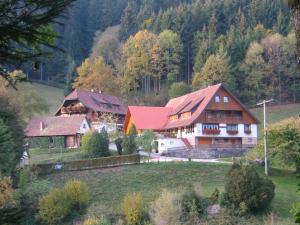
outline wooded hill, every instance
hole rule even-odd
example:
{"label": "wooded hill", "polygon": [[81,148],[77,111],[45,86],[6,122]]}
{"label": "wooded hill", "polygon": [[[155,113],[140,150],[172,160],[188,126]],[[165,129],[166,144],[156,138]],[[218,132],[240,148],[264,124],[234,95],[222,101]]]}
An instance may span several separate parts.
{"label": "wooded hill", "polygon": [[[85,63],[85,67],[90,66],[98,62],[99,65],[110,67],[112,80],[121,87],[120,93],[127,97],[135,95],[150,96],[143,102],[160,104],[166,98],[167,89],[172,97],[191,90],[217,82],[223,82],[244,102],[249,105],[253,105],[257,101],[266,97],[276,98],[280,102],[296,102],[300,97],[299,77],[296,66],[295,38],[290,23],[290,13],[285,0],[131,0],[105,0],[101,1],[93,0],[78,0],[70,10],[64,20],[65,26],[55,28],[62,38],[57,40],[58,45],[66,50],[65,54],[58,52],[51,57],[43,60],[43,67],[42,79],[64,84],[68,92],[74,79],[79,74],[76,70],[85,58],[91,57],[89,64]],[[41,70],[33,73],[28,66],[27,70],[31,78],[41,79]],[[81,73],[81,77],[86,77],[88,73]],[[96,59],[99,55],[103,59]],[[177,82],[183,82],[189,85],[182,84]]]}

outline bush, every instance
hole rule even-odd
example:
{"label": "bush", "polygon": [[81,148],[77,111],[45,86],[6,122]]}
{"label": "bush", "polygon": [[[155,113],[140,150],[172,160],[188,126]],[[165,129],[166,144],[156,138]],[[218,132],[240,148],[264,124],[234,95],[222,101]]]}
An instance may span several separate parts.
{"label": "bush", "polygon": [[223,204],[232,209],[237,210],[241,213],[256,212],[267,208],[270,204],[274,196],[275,185],[269,179],[259,176],[253,167],[248,166],[244,166],[235,163],[230,169],[226,175],[225,180],[225,192],[223,198]]}
{"label": "bush", "polygon": [[48,224],[58,224],[70,214],[74,210],[82,209],[82,207],[87,205],[89,198],[89,196],[86,184],[79,181],[73,180],[75,181],[69,181],[65,184],[63,188],[59,189],[57,188],[52,190],[47,194],[41,197],[40,196],[38,207],[39,208],[38,217],[44,222]]}
{"label": "bush", "polygon": [[107,219],[103,217],[104,218],[99,219],[95,218],[89,218],[84,221],[83,225],[111,225],[110,221]]}
{"label": "bush", "polygon": [[211,195],[209,199],[210,199],[211,203],[213,203],[214,204],[219,202],[220,195],[220,191],[216,188],[212,194]]}
{"label": "bush", "polygon": [[182,208],[181,210],[180,196],[178,193],[170,192],[166,190],[163,190],[163,191],[159,197],[159,198],[154,201],[151,207],[150,214],[151,220],[156,224],[162,225],[166,225],[177,224],[179,221],[181,213]]}
{"label": "bush", "polygon": [[192,224],[196,223],[201,216],[202,215],[206,213],[206,209],[209,205],[209,200],[205,198],[201,197],[196,194],[194,190],[189,190],[182,195],[181,200],[181,206],[182,210],[181,215],[181,220],[182,222],[186,222],[188,221],[194,223]]}
{"label": "bush", "polygon": [[183,82],[175,82],[177,83],[173,83],[170,87],[168,92],[169,96],[169,97],[173,98],[184,95],[190,92],[191,92],[191,87],[187,84]]}
{"label": "bush", "polygon": [[71,205],[69,203],[66,199],[65,194],[61,189],[54,189],[51,191],[46,195],[41,197],[39,201],[39,211],[38,215],[41,220],[48,224],[58,224],[69,214],[71,209]]}
{"label": "bush", "polygon": [[47,193],[51,187],[51,183],[49,181],[45,180],[36,180],[26,184],[25,190],[21,192],[21,198],[24,205],[26,206],[28,210],[36,210],[38,203],[39,198]]}
{"label": "bush", "polygon": [[14,191],[14,190],[12,187],[12,182],[10,178],[9,177],[5,177],[1,179],[0,180],[0,209],[5,207],[10,206],[15,204]]}
{"label": "bush", "polygon": [[105,128],[102,128],[100,135],[98,136],[99,146],[99,151],[100,149],[99,156],[102,157],[106,157],[110,155],[109,148],[109,139],[108,134]]}
{"label": "bush", "polygon": [[121,208],[126,220],[128,225],[135,225],[139,224],[143,216],[144,209],[143,208],[143,201],[142,197],[140,193],[133,193],[131,194],[127,194],[123,200],[121,204]]}
{"label": "bush", "polygon": [[107,133],[105,129],[102,129],[101,133],[99,133],[95,131],[90,131],[84,134],[83,138],[82,139],[82,144],[81,148],[82,152],[83,152],[91,157],[104,157],[109,156],[109,141]]}
{"label": "bush", "polygon": [[121,138],[117,138],[115,141],[116,147],[117,147],[117,151],[119,155],[122,155],[122,139]]}
{"label": "bush", "polygon": [[64,192],[65,197],[69,204],[71,208],[76,209],[81,209],[85,206],[86,206],[89,200],[90,196],[88,190],[88,188],[86,184],[80,181],[76,180],[72,180],[65,183],[65,184],[62,191]]}
{"label": "bush", "polygon": [[126,154],[132,154],[136,152],[137,150],[137,145],[135,139],[135,137],[131,135],[127,136],[124,136],[123,140],[122,141],[122,145],[123,149]]}

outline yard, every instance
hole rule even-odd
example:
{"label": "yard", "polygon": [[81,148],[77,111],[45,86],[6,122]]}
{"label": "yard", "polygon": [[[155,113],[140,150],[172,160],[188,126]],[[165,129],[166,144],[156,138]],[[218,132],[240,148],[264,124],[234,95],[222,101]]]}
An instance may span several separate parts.
{"label": "yard", "polygon": [[[119,167],[106,169],[60,173],[48,175],[42,178],[49,179],[53,185],[62,186],[64,182],[72,178],[81,180],[87,183],[90,189],[92,196],[92,200],[87,212],[88,215],[108,215],[120,213],[120,202],[126,193],[135,192],[141,192],[147,206],[158,196],[162,189],[166,188],[174,190],[194,185],[198,191],[208,196],[217,188],[222,191],[224,188],[224,176],[230,165],[218,164],[208,164],[189,162],[172,162],[174,163],[144,164],[133,166]],[[288,171],[272,170],[272,174],[271,178],[276,186],[276,195],[271,207],[271,212],[275,213],[277,224],[283,225],[288,224],[292,224],[292,218],[289,211],[293,202],[299,200],[296,194],[297,186],[299,181],[292,172]],[[263,224],[264,216],[260,215],[253,219],[252,224]]]}

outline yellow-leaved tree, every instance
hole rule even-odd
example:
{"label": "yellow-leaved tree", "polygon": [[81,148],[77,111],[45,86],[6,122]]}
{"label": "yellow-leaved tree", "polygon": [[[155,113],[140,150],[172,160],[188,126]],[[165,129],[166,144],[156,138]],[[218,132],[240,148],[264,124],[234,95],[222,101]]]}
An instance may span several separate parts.
{"label": "yellow-leaved tree", "polygon": [[73,88],[80,89],[80,90],[89,91],[93,90],[96,91],[100,91],[117,96],[121,95],[121,89],[119,88],[121,85],[121,79],[118,75],[114,74],[112,69],[109,65],[105,64],[105,63],[102,57],[97,57],[92,59],[89,58],[85,59],[83,63],[77,69],[78,76],[73,84]]}

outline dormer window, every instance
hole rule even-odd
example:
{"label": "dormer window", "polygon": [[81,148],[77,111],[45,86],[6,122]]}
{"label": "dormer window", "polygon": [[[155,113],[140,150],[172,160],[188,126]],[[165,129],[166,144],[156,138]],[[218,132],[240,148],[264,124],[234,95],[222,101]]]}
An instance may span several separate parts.
{"label": "dormer window", "polygon": [[228,103],[229,102],[229,98],[226,96],[224,96],[223,101],[224,99],[224,103]]}
{"label": "dormer window", "polygon": [[215,102],[220,102],[220,96],[216,95],[218,96],[215,96]]}

